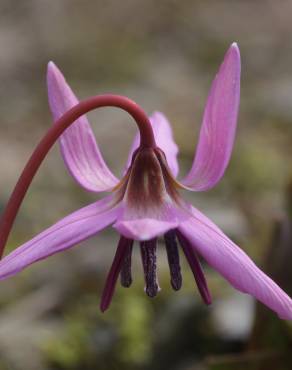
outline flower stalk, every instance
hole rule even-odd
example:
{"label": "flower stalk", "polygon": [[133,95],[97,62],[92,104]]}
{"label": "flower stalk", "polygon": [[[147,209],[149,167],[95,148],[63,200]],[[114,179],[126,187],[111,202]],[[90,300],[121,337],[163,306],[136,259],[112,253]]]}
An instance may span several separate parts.
{"label": "flower stalk", "polygon": [[37,146],[27,163],[11,195],[0,221],[0,259],[2,258],[6,243],[18,211],[25,195],[39,167],[51,148],[66,129],[76,121],[80,117],[92,110],[103,107],[115,107],[123,109],[131,115],[136,122],[140,132],[140,148],[154,148],[156,145],[150,121],[145,112],[132,100],[123,96],[108,94],[91,97],[82,101],[62,115],[50,128]]}

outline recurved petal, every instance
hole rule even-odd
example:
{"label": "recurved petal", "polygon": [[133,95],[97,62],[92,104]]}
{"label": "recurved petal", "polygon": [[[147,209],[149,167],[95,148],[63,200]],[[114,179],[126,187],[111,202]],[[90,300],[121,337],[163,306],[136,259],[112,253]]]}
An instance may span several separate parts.
{"label": "recurved petal", "polygon": [[193,208],[193,217],[180,225],[179,229],[192,244],[193,248],[212,266],[237,289],[242,292],[250,294],[277,313],[280,318],[292,320],[292,300],[278,285],[259,269],[249,257],[237,246],[212,222],[205,216],[197,210]]}
{"label": "recurved petal", "polygon": [[[163,113],[159,112],[155,112],[149,117],[152,126],[156,143],[159,148],[165,153],[168,165],[174,177],[176,177],[178,173],[179,169],[177,158],[178,152],[178,147],[175,142],[173,136],[171,125]],[[130,166],[132,158],[133,152],[138,148],[140,140],[138,133],[136,135],[131,146],[127,162],[126,169]]]}
{"label": "recurved petal", "polygon": [[[104,160],[98,147],[92,130],[86,116],[82,116],[63,133],[60,138],[60,143],[62,155],[66,165],[70,173],[81,186],[90,191],[96,192],[107,191],[113,188],[118,182],[117,178],[111,173]],[[53,62],[48,63],[47,80],[49,103],[54,120],[58,119],[68,110],[77,104],[78,100],[67,83],[63,75]]]}
{"label": "recurved petal", "polygon": [[237,44],[233,42],[226,54],[223,62],[213,82],[207,101],[203,117],[203,121],[200,132],[199,141],[191,170],[181,183],[191,190],[202,191],[212,188],[222,177],[229,162],[233,146],[236,128],[240,96],[240,54]]}
{"label": "recurved petal", "polygon": [[113,205],[112,195],[100,201],[94,203],[77,211],[66,217],[51,227],[41,233],[12,252],[0,261],[0,280],[4,279],[19,272],[31,264],[44,258],[72,247],[82,241],[97,233],[104,228],[115,221],[117,210]]}

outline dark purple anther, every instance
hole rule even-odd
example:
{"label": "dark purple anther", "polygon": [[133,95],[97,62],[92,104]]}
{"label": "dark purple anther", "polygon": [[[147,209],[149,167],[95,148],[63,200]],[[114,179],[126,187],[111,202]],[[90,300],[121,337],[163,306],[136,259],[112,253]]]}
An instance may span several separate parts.
{"label": "dark purple anther", "polygon": [[198,258],[193,248],[188,239],[186,239],[180,231],[176,230],[176,234],[182,248],[191,268],[201,296],[204,302],[208,305],[212,303],[212,301],[211,297],[203,271]]}
{"label": "dark purple anther", "polygon": [[129,287],[132,283],[131,264],[132,255],[133,241],[132,239],[125,239],[127,240],[127,244],[125,248],[125,255],[120,274],[120,281],[122,286],[125,287]]}
{"label": "dark purple anther", "polygon": [[148,296],[152,298],[156,296],[158,291],[159,291],[159,287],[157,282],[156,267],[156,254],[157,240],[155,237],[154,239],[147,241],[140,242],[142,260],[144,272],[145,282],[145,291]]}
{"label": "dark purple anther", "polygon": [[169,230],[164,236],[165,243],[167,254],[170,272],[171,278],[171,284],[174,290],[178,290],[181,288],[182,284],[182,279],[180,263],[179,257],[178,246],[176,238],[176,234],[174,230]]}

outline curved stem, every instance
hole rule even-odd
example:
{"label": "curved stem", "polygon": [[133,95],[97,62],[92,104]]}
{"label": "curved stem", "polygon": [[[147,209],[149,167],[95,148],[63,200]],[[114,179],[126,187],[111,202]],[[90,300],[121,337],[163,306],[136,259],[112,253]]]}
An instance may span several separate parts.
{"label": "curved stem", "polygon": [[0,258],[1,258],[10,232],[19,208],[31,182],[39,167],[47,154],[53,145],[64,131],[81,116],[94,109],[102,107],[118,107],[128,112],[133,117],[137,124],[140,131],[140,147],[155,147],[156,145],[150,121],[145,113],[134,101],[122,96],[108,94],[106,95],[95,96],[82,101],[68,111],[59,119],[51,127],[39,143],[27,163],[11,195],[5,210],[0,221]]}

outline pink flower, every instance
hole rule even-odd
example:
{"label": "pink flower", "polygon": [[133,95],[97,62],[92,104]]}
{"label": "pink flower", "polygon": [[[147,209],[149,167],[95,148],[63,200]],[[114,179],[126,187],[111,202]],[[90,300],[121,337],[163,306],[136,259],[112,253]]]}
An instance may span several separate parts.
{"label": "pink flower", "polygon": [[[150,117],[154,140],[150,129],[148,139],[141,135],[142,140],[150,145],[139,145],[139,135],[133,142],[123,177],[119,181],[111,172],[102,157],[89,124],[85,116],[80,118],[64,132],[60,138],[62,155],[69,171],[79,184],[87,190],[94,192],[109,191],[110,195],[73,213],[18,248],[3,259],[0,263],[0,279],[4,279],[17,273],[32,263],[69,248],[94,235],[109,225],[113,225],[120,235],[117,251],[107,279],[100,306],[103,311],[109,306],[119,274],[123,285],[127,287],[132,283],[131,268],[131,255],[134,240],[139,241],[145,278],[146,293],[153,298],[159,289],[156,273],[156,253],[157,237],[163,235],[165,242],[170,269],[171,283],[175,290],[180,289],[182,281],[178,248],[179,243],[193,272],[200,293],[206,304],[212,303],[198,255],[202,257],[238,290],[251,295],[272,309],[283,319],[292,319],[292,300],[273,281],[260,270],[242,250],[238,247],[211,221],[198,210],[181,198],[178,190],[183,187],[193,191],[205,191],[216,185],[222,177],[230,159],[235,134],[240,94],[240,54],[236,44],[232,44],[228,51],[212,85],[205,109],[198,145],[191,170],[182,181],[176,180],[178,169],[177,157],[178,149],[173,140],[171,128],[165,116],[157,112]],[[49,101],[54,120],[58,119],[78,102],[61,73],[53,63],[48,64],[48,81]]]}

